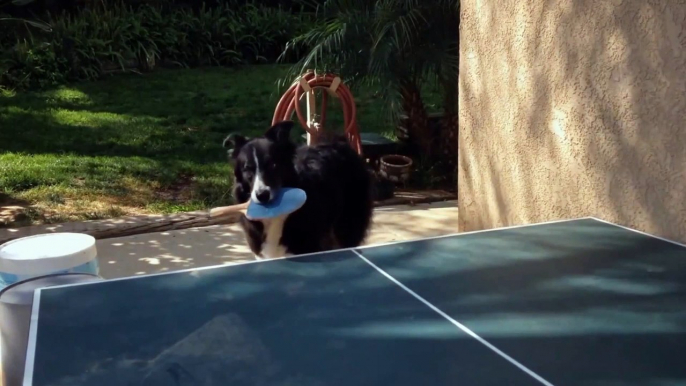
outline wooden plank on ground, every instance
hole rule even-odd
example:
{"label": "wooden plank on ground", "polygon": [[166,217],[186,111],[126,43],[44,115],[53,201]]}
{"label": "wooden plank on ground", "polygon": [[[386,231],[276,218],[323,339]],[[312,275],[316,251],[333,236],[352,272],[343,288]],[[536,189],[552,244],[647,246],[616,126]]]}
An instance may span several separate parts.
{"label": "wooden plank on ground", "polygon": [[[197,211],[163,215],[153,215],[122,217],[113,219],[40,225],[16,228],[0,229],[0,244],[19,238],[33,235],[49,233],[72,232],[89,234],[98,239],[102,239],[165,231],[234,223],[238,221],[240,213],[233,213],[227,216],[219,217],[209,217],[209,211]],[[411,191],[401,190],[395,192],[395,196],[391,199],[375,202],[375,207],[399,205],[411,205],[452,200],[456,199],[456,194],[440,190],[426,191]]]}

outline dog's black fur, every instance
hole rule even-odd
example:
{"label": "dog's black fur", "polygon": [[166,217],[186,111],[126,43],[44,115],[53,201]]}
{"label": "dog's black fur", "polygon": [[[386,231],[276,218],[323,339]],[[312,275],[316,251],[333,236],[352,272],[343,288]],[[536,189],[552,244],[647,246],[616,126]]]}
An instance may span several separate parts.
{"label": "dog's black fur", "polygon": [[[230,149],[230,159],[234,166],[234,180],[233,195],[238,203],[243,203],[251,199],[266,202],[272,199],[281,187],[291,187],[303,189],[307,195],[307,200],[301,208],[287,217],[279,238],[281,249],[287,254],[294,255],[359,246],[364,240],[370,227],[373,209],[372,178],[364,161],[345,140],[332,140],[312,146],[297,146],[289,139],[293,121],[283,121],[268,129],[264,136],[249,140],[241,135],[231,135],[225,139],[224,146]],[[263,246],[267,237],[264,221],[250,221],[243,215],[240,221],[252,252],[257,256],[263,256]],[[257,182],[259,191],[253,192],[257,179],[257,164],[262,175],[261,182]]]}

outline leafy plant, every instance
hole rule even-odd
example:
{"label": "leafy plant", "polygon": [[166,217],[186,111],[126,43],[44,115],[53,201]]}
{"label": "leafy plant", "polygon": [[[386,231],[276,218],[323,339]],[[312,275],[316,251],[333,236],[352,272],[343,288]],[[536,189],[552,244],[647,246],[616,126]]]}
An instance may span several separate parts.
{"label": "leafy plant", "polygon": [[256,54],[256,59],[269,62],[276,61],[288,43],[290,39],[306,31],[307,24],[311,15],[303,12],[294,15],[280,8],[271,8],[259,6],[255,3],[249,3],[239,8],[234,8],[230,11],[234,20],[244,20],[239,24],[242,37],[250,37],[246,40],[247,46]]}
{"label": "leafy plant", "polygon": [[[164,7],[147,4],[135,7],[119,2],[112,4],[102,2],[72,14],[65,12],[46,16],[51,30],[28,33],[13,31],[13,39],[0,44],[0,85],[23,88],[40,87],[68,81],[97,79],[105,75],[125,71],[132,72],[149,71],[160,65],[182,67],[207,66],[227,66],[275,61],[289,39],[304,30],[306,14],[296,14],[281,8],[268,8],[254,1],[238,5],[232,0],[212,7],[202,4],[198,9]],[[30,68],[39,62],[35,55],[40,55],[40,65],[37,69]],[[11,47],[24,46],[23,51]],[[32,56],[27,56],[24,51],[28,51]]]}
{"label": "leafy plant", "polygon": [[432,83],[443,88],[446,108],[449,114],[454,111],[458,68],[458,45],[459,0],[378,0],[373,2],[365,0],[326,0],[315,16],[315,22],[309,30],[290,41],[285,52],[304,45],[310,47],[284,80],[289,83],[297,75],[309,69],[335,72],[345,77],[347,82],[353,85],[363,84],[381,86],[384,104],[396,121],[403,115],[411,138],[418,144],[423,156],[432,157],[435,153],[437,138],[430,129],[427,111],[421,92],[423,84]]}
{"label": "leafy plant", "polygon": [[9,83],[21,88],[43,88],[57,85],[65,81],[65,76],[63,70],[64,64],[64,59],[56,56],[53,47],[48,43],[35,44],[28,40],[21,40],[16,43],[0,61],[0,67],[3,71],[5,80]]}

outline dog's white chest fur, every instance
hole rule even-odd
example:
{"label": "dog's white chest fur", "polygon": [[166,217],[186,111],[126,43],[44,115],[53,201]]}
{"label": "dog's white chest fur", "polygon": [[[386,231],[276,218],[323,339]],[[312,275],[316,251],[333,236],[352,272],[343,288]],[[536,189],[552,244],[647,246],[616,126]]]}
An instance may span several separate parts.
{"label": "dog's white chest fur", "polygon": [[265,239],[262,245],[261,254],[258,258],[275,258],[287,256],[287,250],[281,243],[281,239],[285,222],[288,216],[287,214],[286,215],[266,220],[262,220],[263,226],[264,224]]}

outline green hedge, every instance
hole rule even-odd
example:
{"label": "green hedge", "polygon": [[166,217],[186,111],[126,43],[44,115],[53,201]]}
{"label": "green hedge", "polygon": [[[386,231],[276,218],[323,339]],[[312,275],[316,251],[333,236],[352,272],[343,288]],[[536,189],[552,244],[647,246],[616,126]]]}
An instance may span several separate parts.
{"label": "green hedge", "polygon": [[287,42],[294,36],[302,32],[309,20],[307,14],[297,14],[278,8],[264,6],[256,2],[238,6],[227,3],[213,8],[203,7],[196,9],[167,9],[146,5],[135,8],[123,5],[108,6],[104,9],[86,9],[70,15],[66,13],[47,17],[52,31],[27,28],[12,28],[0,43],[0,85],[13,88],[43,88],[71,81],[94,80],[111,73],[148,71],[160,66],[169,67],[221,66],[273,62],[277,60]]}

